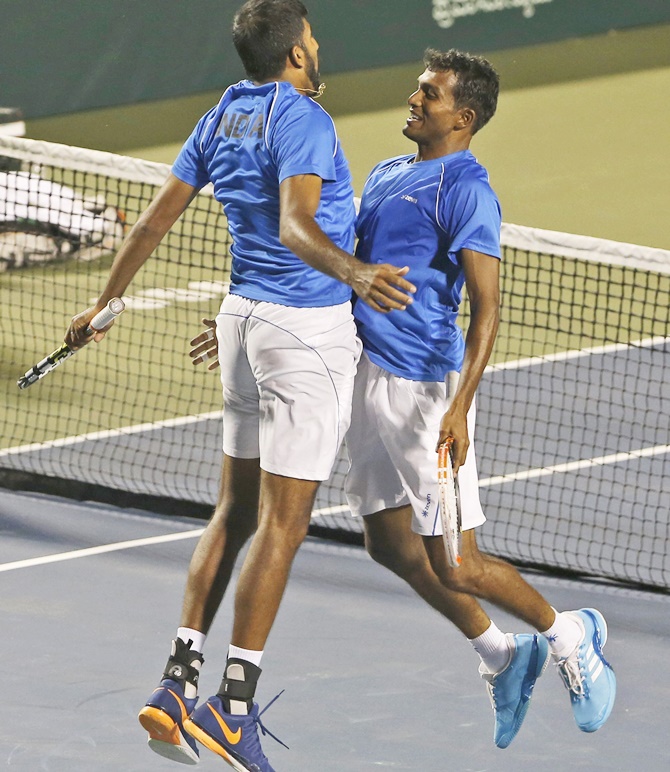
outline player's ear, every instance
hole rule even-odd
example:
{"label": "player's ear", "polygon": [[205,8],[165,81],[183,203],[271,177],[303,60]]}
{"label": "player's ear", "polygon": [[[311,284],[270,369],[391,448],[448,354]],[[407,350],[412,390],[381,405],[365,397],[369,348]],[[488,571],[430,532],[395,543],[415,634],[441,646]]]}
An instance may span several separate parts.
{"label": "player's ear", "polygon": [[291,48],[289,52],[288,59],[291,66],[297,69],[304,69],[304,51],[301,46],[296,45]]}
{"label": "player's ear", "polygon": [[472,130],[474,126],[476,118],[476,113],[471,107],[464,107],[459,112],[459,116],[456,123],[456,129],[468,129]]}

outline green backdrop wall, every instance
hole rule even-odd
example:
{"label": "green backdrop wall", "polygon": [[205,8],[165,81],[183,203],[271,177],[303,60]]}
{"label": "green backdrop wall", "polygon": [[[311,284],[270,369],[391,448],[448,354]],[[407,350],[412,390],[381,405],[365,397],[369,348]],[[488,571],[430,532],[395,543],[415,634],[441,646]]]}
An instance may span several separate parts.
{"label": "green backdrop wall", "polygon": [[[31,118],[181,96],[218,89],[244,76],[228,35],[232,17],[241,0],[0,0],[0,104],[19,107]],[[670,22],[669,0],[439,0],[307,0],[310,18],[322,47],[322,72],[334,73],[416,62],[426,46],[457,47],[473,51],[491,51],[597,34],[608,30]]]}

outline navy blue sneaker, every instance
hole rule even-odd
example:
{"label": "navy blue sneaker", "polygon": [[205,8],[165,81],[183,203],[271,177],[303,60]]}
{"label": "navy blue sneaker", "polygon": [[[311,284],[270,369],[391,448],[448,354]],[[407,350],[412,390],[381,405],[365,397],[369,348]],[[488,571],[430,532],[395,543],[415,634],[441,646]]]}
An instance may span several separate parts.
{"label": "navy blue sneaker", "polygon": [[217,695],[210,698],[194,712],[184,723],[184,729],[194,739],[227,761],[229,765],[239,772],[274,772],[262,749],[258,732],[259,728],[263,735],[268,734],[283,745],[288,747],[266,729],[260,719],[261,714],[272,704],[274,700],[261,712],[255,702],[249,715],[233,715],[225,711],[221,697]]}
{"label": "navy blue sneaker", "polygon": [[[201,654],[194,652],[182,641],[178,639],[173,642],[171,654],[160,684],[154,691],[138,716],[139,722],[148,733],[148,746],[156,753],[171,760],[190,765],[199,763],[199,751],[195,740],[185,732],[183,726],[186,719],[194,709],[197,702],[197,683],[200,666],[203,660]],[[185,690],[193,696],[185,697]]]}
{"label": "navy blue sneaker", "polygon": [[582,639],[573,652],[565,658],[557,660],[556,665],[570,696],[574,717],[579,729],[584,732],[595,732],[605,723],[612,711],[616,694],[616,679],[613,669],[604,657],[602,651],[607,639],[607,626],[604,618],[599,611],[589,608],[571,612],[563,612],[570,615],[583,630]]}
{"label": "navy blue sneaker", "polygon": [[513,635],[506,633],[512,652],[510,660],[505,668],[497,673],[489,673],[482,663],[479,669],[481,677],[486,680],[495,719],[494,732],[494,742],[498,748],[507,748],[519,732],[529,707],[533,689],[537,679],[545,670],[549,660],[549,650],[547,641],[542,636],[526,634]]}
{"label": "navy blue sneaker", "polygon": [[198,698],[189,700],[184,697],[183,691],[178,683],[169,679],[164,679],[159,686],[152,694],[144,708],[139,713],[139,722],[149,734],[148,745],[153,751],[166,758],[186,764],[195,765],[199,760],[199,752],[195,740],[183,731],[183,723],[195,707]]}

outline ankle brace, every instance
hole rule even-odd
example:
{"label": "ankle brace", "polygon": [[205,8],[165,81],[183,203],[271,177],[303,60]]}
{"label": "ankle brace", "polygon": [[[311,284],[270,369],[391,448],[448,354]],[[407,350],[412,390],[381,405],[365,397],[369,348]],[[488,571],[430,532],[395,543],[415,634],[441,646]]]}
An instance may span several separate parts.
{"label": "ankle brace", "polygon": [[[188,644],[184,643],[181,639],[178,638],[172,641],[172,652],[167,662],[163,676],[164,679],[171,679],[175,681],[185,690],[187,683],[197,689],[198,682],[200,671],[200,667],[204,661],[202,654],[191,650]],[[195,662],[199,663],[197,667],[192,664]]]}
{"label": "ankle brace", "polygon": [[[224,675],[218,693],[223,702],[224,708],[227,712],[231,712],[230,700],[245,702],[249,711],[253,706],[253,700],[259,676],[262,672],[260,668],[245,660],[228,658]],[[243,677],[231,677],[231,665],[233,673]]]}

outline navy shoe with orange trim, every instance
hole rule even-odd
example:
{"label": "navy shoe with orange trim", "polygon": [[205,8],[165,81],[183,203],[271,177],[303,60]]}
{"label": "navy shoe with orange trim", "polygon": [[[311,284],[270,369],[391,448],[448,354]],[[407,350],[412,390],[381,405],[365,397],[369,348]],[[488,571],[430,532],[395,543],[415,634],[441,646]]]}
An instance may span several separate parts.
{"label": "navy shoe with orange trim", "polygon": [[263,736],[267,734],[285,747],[289,747],[266,729],[259,718],[277,698],[273,699],[263,711],[259,711],[258,705],[254,702],[249,715],[233,715],[225,711],[221,697],[217,695],[210,698],[194,712],[184,723],[185,731],[203,745],[224,759],[232,767],[239,772],[274,772],[262,749],[258,732],[259,728]]}
{"label": "navy shoe with orange trim", "polygon": [[184,729],[184,722],[194,709],[197,702],[197,696],[186,698],[185,693],[186,689],[195,696],[200,666],[203,660],[201,654],[194,652],[181,640],[177,639],[173,643],[172,652],[160,685],[156,688],[139,714],[139,722],[148,733],[148,746],[156,753],[171,760],[190,765],[199,763],[199,752],[196,742]]}

